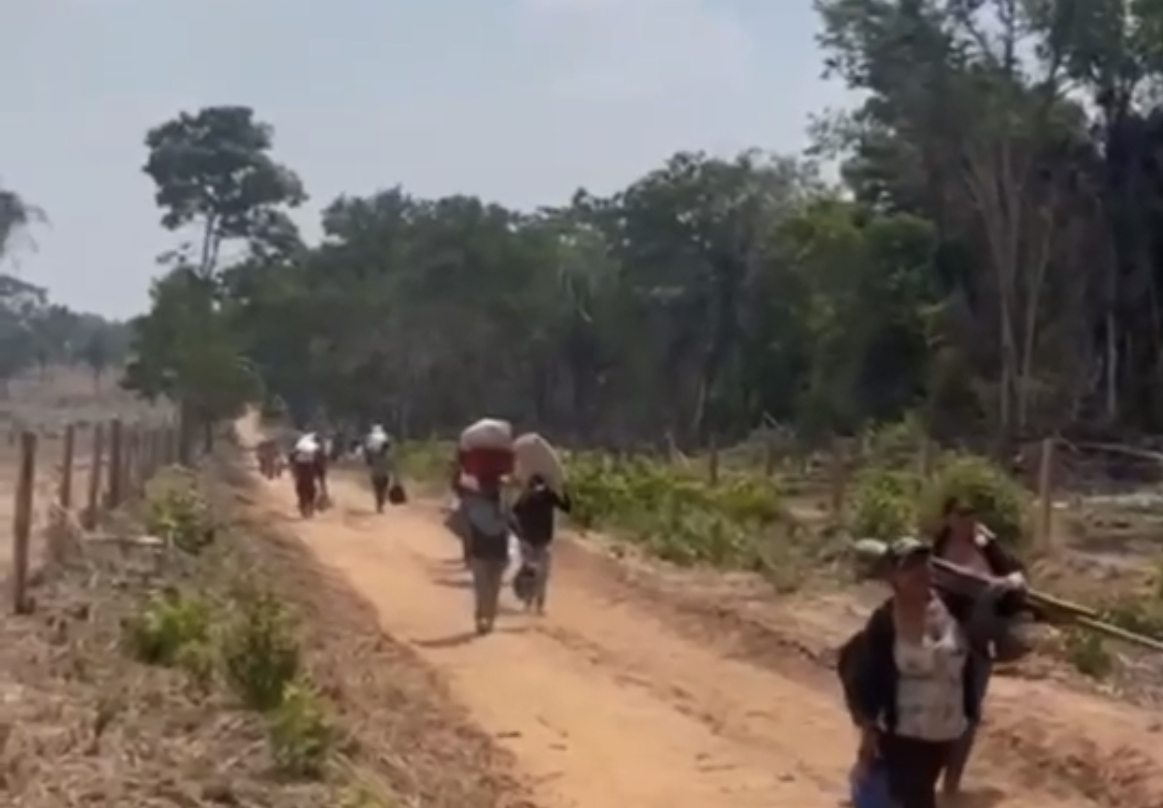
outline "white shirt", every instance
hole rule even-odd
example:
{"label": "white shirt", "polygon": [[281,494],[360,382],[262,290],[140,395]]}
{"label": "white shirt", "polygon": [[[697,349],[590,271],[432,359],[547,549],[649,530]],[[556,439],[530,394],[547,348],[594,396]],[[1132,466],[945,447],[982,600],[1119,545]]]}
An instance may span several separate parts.
{"label": "white shirt", "polygon": [[969,726],[965,714],[963,680],[968,653],[968,642],[961,629],[940,600],[934,599],[930,604],[921,642],[913,642],[897,634],[893,655],[899,674],[897,700],[897,734],[926,741],[945,741],[958,739]]}

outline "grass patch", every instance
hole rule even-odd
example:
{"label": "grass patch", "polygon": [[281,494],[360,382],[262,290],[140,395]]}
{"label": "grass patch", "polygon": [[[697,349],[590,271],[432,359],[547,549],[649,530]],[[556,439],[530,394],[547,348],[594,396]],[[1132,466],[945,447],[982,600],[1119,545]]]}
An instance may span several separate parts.
{"label": "grass patch", "polygon": [[400,443],[396,451],[396,457],[399,469],[403,476],[427,486],[448,486],[456,447],[455,441],[405,441]]}
{"label": "grass patch", "polygon": [[[171,588],[147,596],[138,612],[123,622],[122,645],[127,654],[140,663],[183,670],[196,690],[206,694],[220,684],[229,690],[244,707],[263,715],[272,759],[279,773],[296,778],[321,778],[325,774],[338,737],[328,718],[327,705],[303,675],[295,624],[283,602],[251,580],[224,588],[230,593],[217,602],[209,595]],[[203,569],[203,579],[238,576],[239,570],[222,569],[225,558],[213,558],[204,552],[217,531],[195,474],[167,469],[148,484],[142,505],[144,522],[152,534],[167,538],[167,552],[193,557],[203,565],[219,565],[213,572]]]}
{"label": "grass patch", "polygon": [[227,682],[247,707],[263,713],[279,708],[286,689],[300,674],[299,648],[293,633],[290,620],[281,602],[269,593],[262,591],[246,591],[235,602],[237,613],[220,636],[223,669]]}
{"label": "grass patch", "polygon": [[1114,670],[1115,660],[1106,647],[1102,638],[1094,633],[1082,630],[1069,629],[1064,632],[1063,652],[1066,661],[1080,673],[1093,679],[1100,680],[1106,679]]}
{"label": "grass patch", "polygon": [[139,613],[128,619],[124,626],[123,644],[129,654],[138,661],[148,664],[172,667],[178,664],[187,648],[209,642],[212,612],[208,602],[197,596],[171,590],[150,596]]}
{"label": "grass patch", "polygon": [[217,531],[217,527],[207,504],[198,489],[196,477],[192,471],[175,466],[161,470],[146,483],[143,500],[142,515],[143,526],[149,534],[163,539],[168,543],[189,554],[197,554],[213,543]]}
{"label": "grass patch", "polygon": [[780,489],[772,480],[749,474],[725,475],[715,486],[693,473],[662,462],[636,457],[619,459],[582,453],[568,456],[569,484],[574,503],[573,520],[584,529],[611,529],[665,560],[684,565],[697,564],[764,571],[796,540],[804,537],[800,526],[785,509]]}

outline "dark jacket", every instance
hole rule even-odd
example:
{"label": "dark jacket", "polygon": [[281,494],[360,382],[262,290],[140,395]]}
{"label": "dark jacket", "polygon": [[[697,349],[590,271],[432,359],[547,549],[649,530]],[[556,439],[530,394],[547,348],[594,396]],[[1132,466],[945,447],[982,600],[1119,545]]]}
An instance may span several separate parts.
{"label": "dark jacket", "polygon": [[[841,647],[837,666],[844,691],[845,701],[855,723],[866,726],[881,726],[886,733],[894,734],[897,718],[897,696],[899,675],[894,656],[895,634],[891,598],[874,611],[865,626]],[[961,625],[972,645],[980,643],[979,617],[992,609],[995,594],[982,595],[982,600],[966,609],[963,599],[940,595],[950,613]],[[984,674],[981,655],[971,653],[966,656],[965,670],[962,678],[965,715],[970,722],[978,720],[980,710],[976,682]]]}
{"label": "dark jacket", "polygon": [[544,547],[551,543],[555,530],[555,510],[570,513],[572,504],[567,494],[561,495],[546,486],[536,486],[522,492],[513,506],[512,513],[519,538],[533,547]]}
{"label": "dark jacket", "polygon": [[[1025,572],[1024,565],[1015,555],[1009,552],[997,539],[983,536],[984,541],[979,540],[978,546],[993,576],[1002,577],[1017,572]],[[951,538],[949,530],[943,530],[936,537],[933,543],[932,550],[935,557],[944,558]]]}

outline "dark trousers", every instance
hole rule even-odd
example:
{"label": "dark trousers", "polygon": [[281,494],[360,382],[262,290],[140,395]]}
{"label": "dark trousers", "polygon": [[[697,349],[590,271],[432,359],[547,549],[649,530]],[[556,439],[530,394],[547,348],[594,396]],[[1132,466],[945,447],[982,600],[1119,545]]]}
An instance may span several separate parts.
{"label": "dark trousers", "polygon": [[317,477],[314,466],[296,463],[292,469],[294,485],[300,511],[304,514],[308,514],[314,510],[317,494]]}
{"label": "dark trousers", "polygon": [[[960,740],[954,743],[949,755],[945,776],[946,789],[958,790],[974,746],[977,732],[980,722],[980,718],[971,723]],[[987,654],[979,658],[977,670],[978,678],[975,684],[975,697],[977,701],[978,716],[982,714],[984,701],[992,674],[993,661]]]}
{"label": "dark trousers", "polygon": [[889,791],[899,808],[937,808],[937,784],[954,742],[934,742],[894,735],[886,734],[879,739],[879,753],[887,775]]}
{"label": "dark trousers", "polygon": [[387,498],[387,494],[390,482],[390,476],[386,474],[373,473],[371,476],[371,483],[373,491],[376,511],[383,512]]}

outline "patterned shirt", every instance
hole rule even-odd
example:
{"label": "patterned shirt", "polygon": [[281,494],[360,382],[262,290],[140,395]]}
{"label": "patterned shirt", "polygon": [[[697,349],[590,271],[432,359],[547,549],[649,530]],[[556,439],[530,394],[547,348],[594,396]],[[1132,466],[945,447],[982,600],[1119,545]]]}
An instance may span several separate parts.
{"label": "patterned shirt", "polygon": [[946,741],[958,739],[966,730],[968,723],[965,715],[963,681],[968,652],[968,643],[962,630],[939,599],[933,598],[926,613],[924,632],[920,642],[914,642],[897,634],[894,655],[899,674],[897,732],[902,736],[929,741]]}

